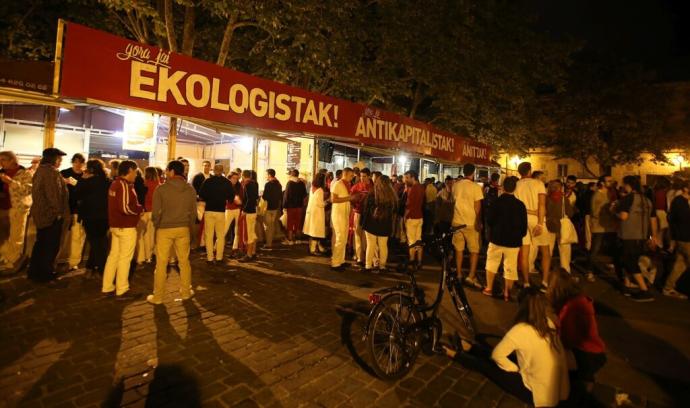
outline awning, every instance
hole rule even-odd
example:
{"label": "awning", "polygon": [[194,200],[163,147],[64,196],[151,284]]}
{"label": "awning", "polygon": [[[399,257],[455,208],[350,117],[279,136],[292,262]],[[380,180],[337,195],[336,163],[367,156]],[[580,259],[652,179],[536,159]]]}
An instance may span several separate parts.
{"label": "awning", "polygon": [[60,98],[36,92],[27,91],[11,88],[0,87],[0,103],[7,104],[13,104],[22,103],[33,104],[57,107],[71,110],[75,108],[74,104],[66,102]]}

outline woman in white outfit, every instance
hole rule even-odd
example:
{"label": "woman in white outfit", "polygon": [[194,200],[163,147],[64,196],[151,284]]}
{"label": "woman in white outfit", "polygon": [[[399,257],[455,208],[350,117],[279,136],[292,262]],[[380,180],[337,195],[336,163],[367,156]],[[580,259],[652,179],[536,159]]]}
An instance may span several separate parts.
{"label": "woman in white outfit", "polygon": [[309,237],[309,253],[312,255],[317,255],[323,251],[319,241],[325,238],[326,223],[325,212],[326,203],[324,199],[325,178],[325,174],[321,173],[317,173],[313,180],[306,211],[303,229],[303,233]]}

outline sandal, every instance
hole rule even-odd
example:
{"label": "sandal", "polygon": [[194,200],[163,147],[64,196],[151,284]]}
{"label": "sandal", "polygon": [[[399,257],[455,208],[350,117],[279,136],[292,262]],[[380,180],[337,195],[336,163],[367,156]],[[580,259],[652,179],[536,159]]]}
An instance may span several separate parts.
{"label": "sandal", "polygon": [[481,291],[482,294],[491,297],[493,297],[492,289],[486,288]]}
{"label": "sandal", "polygon": [[481,283],[476,278],[471,278],[467,277],[469,278],[465,278],[465,283],[470,286],[476,289],[482,289],[483,287]]}

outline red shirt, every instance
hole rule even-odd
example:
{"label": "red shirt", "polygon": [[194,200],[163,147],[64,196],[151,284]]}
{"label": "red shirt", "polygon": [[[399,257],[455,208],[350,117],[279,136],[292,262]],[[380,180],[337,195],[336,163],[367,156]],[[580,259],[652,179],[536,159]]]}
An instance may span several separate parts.
{"label": "red shirt", "polygon": [[133,183],[129,183],[125,179],[118,177],[110,186],[108,194],[108,203],[109,225],[112,228],[134,228],[137,226],[143,207],[139,204]]}
{"label": "red shirt", "polygon": [[372,188],[372,183],[364,184],[363,182],[359,182],[353,186],[350,190],[351,195],[357,194],[361,194],[357,200],[352,202],[353,210],[357,213],[361,214],[363,204],[365,199],[366,199],[367,195]]}
{"label": "red shirt", "polygon": [[152,211],[152,205],[153,195],[155,191],[160,185],[160,181],[156,180],[145,180],[145,184],[147,188],[147,192],[145,198],[145,211],[149,212]]}
{"label": "red shirt", "polygon": [[425,201],[425,187],[419,183],[407,188],[406,215],[408,219],[423,219],[423,208]]}
{"label": "red shirt", "polygon": [[227,201],[226,206],[226,210],[230,210],[241,209],[241,205],[239,205],[234,202],[234,198],[239,195],[240,200],[243,196],[242,185],[239,181],[238,183],[232,185],[233,190],[236,192],[236,196],[235,195],[232,199]]}
{"label": "red shirt", "polygon": [[661,190],[656,190],[654,193],[654,197],[655,209],[657,210],[661,210],[666,211],[668,207],[667,206],[667,190],[665,189],[659,189]]}
{"label": "red shirt", "polygon": [[584,295],[580,295],[566,302],[559,314],[560,326],[559,328],[561,340],[566,347],[578,349],[590,353],[601,353],[605,352],[605,345],[599,334],[592,299]]}

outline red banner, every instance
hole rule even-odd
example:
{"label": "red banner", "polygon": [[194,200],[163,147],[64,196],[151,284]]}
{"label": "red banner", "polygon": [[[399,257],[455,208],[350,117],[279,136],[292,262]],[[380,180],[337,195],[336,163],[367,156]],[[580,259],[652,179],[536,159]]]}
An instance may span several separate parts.
{"label": "red banner", "polygon": [[135,109],[140,109],[171,115],[263,129],[292,132],[305,132],[376,147],[393,148],[446,160],[488,164],[490,160],[490,148],[486,145],[436,129],[428,124],[360,104],[322,95],[236,71],[72,23],[67,23],[63,43],[60,90],[60,95],[67,98],[92,99]]}

